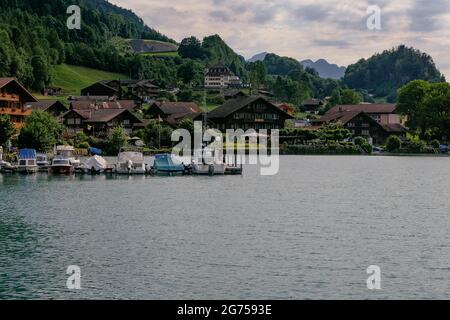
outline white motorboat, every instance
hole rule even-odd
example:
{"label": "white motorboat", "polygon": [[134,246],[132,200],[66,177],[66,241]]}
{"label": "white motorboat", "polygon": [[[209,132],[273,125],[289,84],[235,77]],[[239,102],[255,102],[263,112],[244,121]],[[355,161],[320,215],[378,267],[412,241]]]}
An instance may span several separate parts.
{"label": "white motorboat", "polygon": [[55,157],[52,162],[51,168],[51,172],[54,174],[63,175],[69,175],[73,174],[75,170],[73,165],[72,164],[70,159],[66,157],[59,155],[60,156],[55,156]]}
{"label": "white motorboat", "polygon": [[119,153],[118,157],[118,161],[116,165],[116,174],[146,174],[146,167],[143,154],[142,152],[132,151],[124,151]]}
{"label": "white motorboat", "polygon": [[55,152],[55,157],[63,157],[69,159],[70,162],[72,166],[77,167],[81,165],[81,162],[79,158],[75,157],[75,151],[74,147],[70,146],[57,146]]}
{"label": "white motorboat", "polygon": [[19,150],[19,162],[17,168],[17,172],[21,173],[32,174],[30,173],[35,173],[38,171],[37,160],[37,155],[36,150],[32,149],[23,149]]}
{"label": "white motorboat", "polygon": [[40,172],[44,172],[48,171],[50,165],[49,163],[47,154],[43,153],[37,153],[36,160],[38,168],[38,169]]}

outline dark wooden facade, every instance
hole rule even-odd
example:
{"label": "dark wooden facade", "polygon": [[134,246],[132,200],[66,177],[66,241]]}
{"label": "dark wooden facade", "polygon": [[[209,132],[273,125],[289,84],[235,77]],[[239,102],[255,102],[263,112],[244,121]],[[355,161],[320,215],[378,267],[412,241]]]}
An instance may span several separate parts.
{"label": "dark wooden facade", "polygon": [[[285,121],[294,117],[281,110],[276,106],[262,97],[254,97],[246,97],[227,101],[225,104],[210,112],[207,116],[209,126],[223,131],[229,129],[242,129],[245,131],[249,129],[259,130],[264,129],[270,130],[275,129],[283,129],[285,125]],[[200,120],[201,116],[196,119]]]}

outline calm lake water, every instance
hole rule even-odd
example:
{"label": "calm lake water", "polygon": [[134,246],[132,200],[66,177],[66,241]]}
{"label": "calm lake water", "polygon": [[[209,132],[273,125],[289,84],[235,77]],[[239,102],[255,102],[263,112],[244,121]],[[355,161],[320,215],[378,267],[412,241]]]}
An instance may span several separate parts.
{"label": "calm lake water", "polygon": [[[275,176],[260,176],[258,167],[245,167],[244,176],[204,177],[54,177],[41,174],[34,176],[0,175],[0,298],[7,299],[313,299],[450,298],[450,158],[394,157],[282,157],[280,172]],[[366,289],[367,269],[371,265],[380,265],[382,273],[382,290],[374,292]],[[66,287],[68,265],[78,265],[81,269],[82,291],[69,291]]]}

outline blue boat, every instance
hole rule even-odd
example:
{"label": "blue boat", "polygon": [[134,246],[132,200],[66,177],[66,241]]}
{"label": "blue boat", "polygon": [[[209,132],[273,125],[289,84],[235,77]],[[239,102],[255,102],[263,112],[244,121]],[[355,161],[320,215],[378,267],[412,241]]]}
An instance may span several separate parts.
{"label": "blue boat", "polygon": [[177,173],[183,173],[185,170],[185,166],[181,161],[171,154],[159,154],[155,156],[154,167],[153,165],[154,170],[158,173],[166,173],[170,174]]}

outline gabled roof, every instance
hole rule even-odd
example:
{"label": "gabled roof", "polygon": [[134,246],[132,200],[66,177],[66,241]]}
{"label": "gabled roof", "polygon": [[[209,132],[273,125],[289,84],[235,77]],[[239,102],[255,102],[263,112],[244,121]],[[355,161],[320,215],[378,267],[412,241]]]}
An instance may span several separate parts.
{"label": "gabled roof", "polygon": [[64,117],[70,113],[73,112],[79,115],[88,123],[105,123],[111,121],[123,113],[127,113],[134,117],[137,121],[135,122],[142,122],[138,117],[133,114],[130,110],[126,109],[111,109],[83,110],[79,110],[75,109],[67,112],[63,117]]}
{"label": "gabled roof", "polygon": [[257,102],[255,101],[261,100],[270,105],[275,109],[286,116],[286,118],[292,118],[292,116],[280,109],[276,106],[267,100],[260,96],[251,96],[247,97],[241,97],[237,99],[228,100],[226,103],[221,106],[208,113],[208,119],[220,118],[224,118],[245,107],[252,103]]}
{"label": "gabled roof", "polygon": [[327,114],[338,113],[344,111],[359,111],[364,112],[370,114],[377,113],[381,113],[388,114],[395,113],[396,109],[396,104],[359,104],[355,105],[338,105],[334,107],[327,112]]}
{"label": "gabled roof", "polygon": [[63,106],[64,106],[60,101],[56,100],[41,100],[43,101],[33,102],[28,103],[24,106],[29,107],[33,110],[38,110],[47,111],[48,109],[56,104],[60,104]]}
{"label": "gabled roof", "polygon": [[181,114],[194,113],[198,113],[202,112],[202,111],[198,105],[192,102],[156,102],[152,104],[156,106],[166,115]]}
{"label": "gabled roof", "polygon": [[345,125],[357,116],[363,113],[365,113],[361,111],[345,111],[341,112],[333,113],[328,113],[323,116],[318,120],[312,122],[328,123],[326,122],[335,122],[339,121],[343,124]]}
{"label": "gabled roof", "polygon": [[84,100],[80,101],[71,101],[71,109],[83,110],[106,109],[126,109],[133,110],[135,107],[135,101],[131,100],[104,101]]}
{"label": "gabled roof", "polygon": [[12,83],[16,85],[19,89],[21,93],[25,98],[21,100],[23,100],[27,102],[37,102],[38,100],[21,84],[17,79],[12,77],[7,77],[9,78],[0,78],[0,89],[1,89],[8,85]]}
{"label": "gabled roof", "polygon": [[90,88],[94,86],[99,85],[104,87],[108,89],[118,93],[118,90],[109,84],[116,80],[101,80],[86,87],[81,90],[82,92],[85,91]]}
{"label": "gabled roof", "polygon": [[324,103],[320,100],[316,99],[310,99],[312,100],[307,100],[303,101],[302,105],[309,105],[318,106]]}

